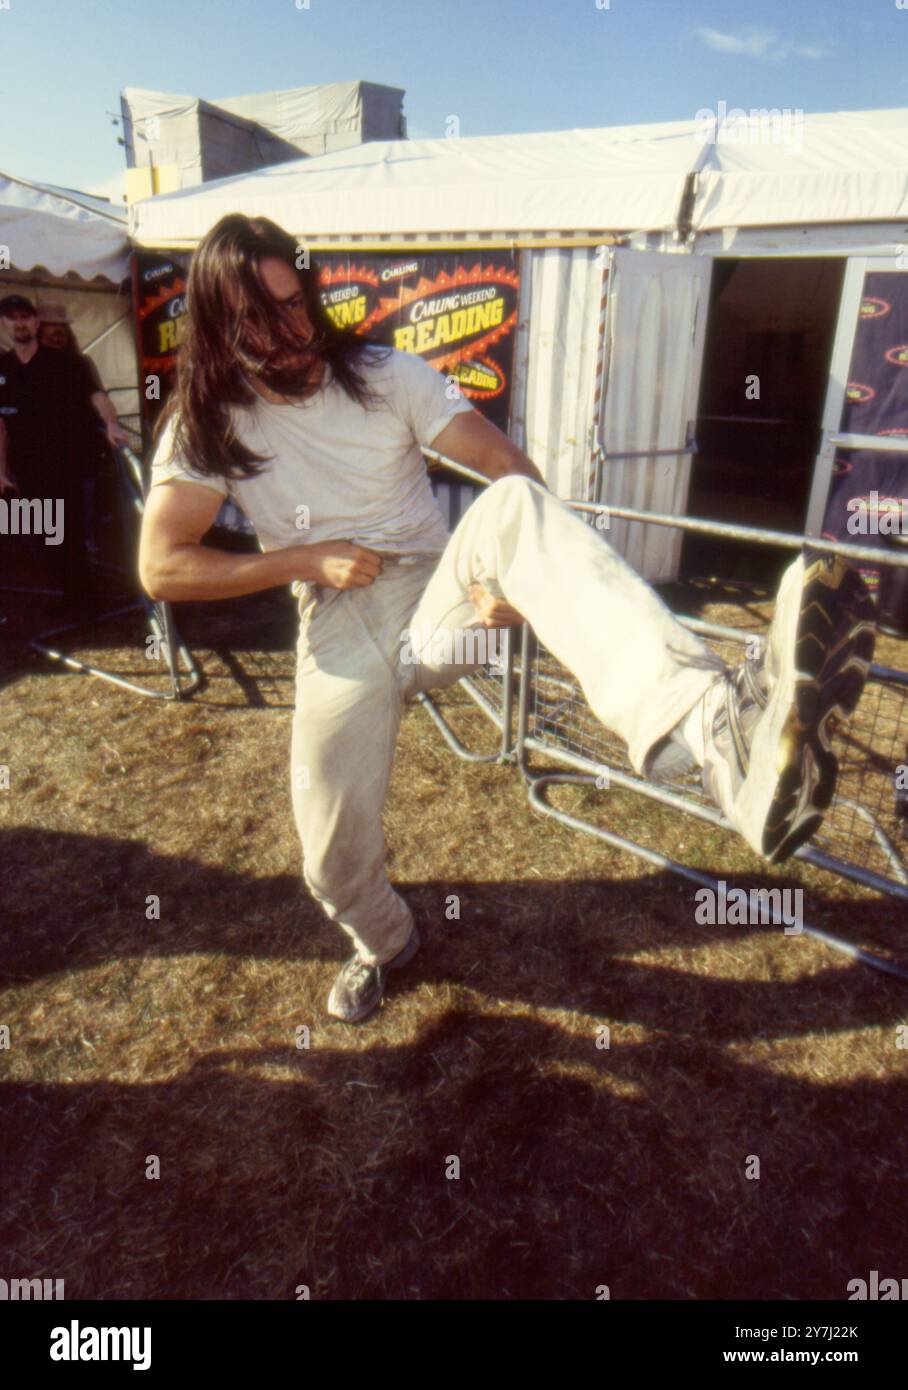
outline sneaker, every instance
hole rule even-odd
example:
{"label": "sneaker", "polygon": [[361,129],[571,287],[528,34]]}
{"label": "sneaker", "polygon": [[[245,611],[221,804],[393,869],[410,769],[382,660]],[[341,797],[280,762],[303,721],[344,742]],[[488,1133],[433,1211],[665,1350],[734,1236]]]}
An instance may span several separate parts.
{"label": "sneaker", "polygon": [[414,924],[410,938],[398,954],[383,964],[370,964],[354,953],[340,970],[329,995],[327,1007],[329,1015],[349,1023],[359,1022],[372,1012],[383,996],[390,971],[406,965],[415,954],[420,944],[419,934]]}
{"label": "sneaker", "polygon": [[875,606],[861,576],[840,557],[804,551],[786,571],[777,595],[774,617],[762,657],[744,662],[705,697],[703,787],[756,852],[774,864],[783,861],[816,833],[833,798],[839,766],[829,744],[837,722],[850,716],[859,702],[873,653],[875,638]]}

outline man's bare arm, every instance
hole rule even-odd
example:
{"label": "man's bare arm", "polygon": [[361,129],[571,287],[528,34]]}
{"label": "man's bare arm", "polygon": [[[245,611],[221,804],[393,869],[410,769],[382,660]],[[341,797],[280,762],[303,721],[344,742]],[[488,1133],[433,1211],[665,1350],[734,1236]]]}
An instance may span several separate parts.
{"label": "man's bare arm", "polygon": [[130,433],[121,425],[114,405],[107,393],[102,389],[94,392],[90,398],[91,404],[104,424],[109,443],[114,446],[130,443]]}
{"label": "man's bare arm", "polygon": [[481,473],[492,480],[515,474],[526,476],[545,486],[542,476],[535,464],[499,429],[475,410],[456,415],[432,441],[431,448]]}
{"label": "man's bare arm", "polygon": [[303,579],[335,588],[363,587],[373,582],[383,563],[371,550],[341,540],[292,546],[257,554],[234,554],[201,544],[202,538],[214,522],[224,498],[212,488],[192,482],[174,480],[152,487],[146,500],[140,539],[138,567],[140,581],[151,599],[172,601],[211,600],[238,597]]}

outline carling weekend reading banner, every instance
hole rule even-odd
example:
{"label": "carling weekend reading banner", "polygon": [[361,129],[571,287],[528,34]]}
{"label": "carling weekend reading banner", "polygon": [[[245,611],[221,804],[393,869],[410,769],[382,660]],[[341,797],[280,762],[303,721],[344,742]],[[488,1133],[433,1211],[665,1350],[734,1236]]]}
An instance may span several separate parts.
{"label": "carling weekend reading banner", "polygon": [[513,251],[404,254],[316,252],[314,258],[321,270],[322,299],[335,323],[369,335],[403,351],[417,353],[445,376],[453,376],[469,401],[502,430],[507,430],[518,307],[519,279]]}
{"label": "carling weekend reading banner", "polygon": [[[518,308],[519,281],[514,252],[434,253],[413,256],[320,252],[313,257],[321,273],[322,299],[336,325],[369,335],[396,348],[422,356],[445,376],[452,376],[471,403],[503,430],[507,431]],[[153,374],[158,382],[157,390],[141,392],[147,432],[172,388],[176,355],[184,328],[186,271],[181,258],[139,251],[134,256],[133,280],[143,383]]]}

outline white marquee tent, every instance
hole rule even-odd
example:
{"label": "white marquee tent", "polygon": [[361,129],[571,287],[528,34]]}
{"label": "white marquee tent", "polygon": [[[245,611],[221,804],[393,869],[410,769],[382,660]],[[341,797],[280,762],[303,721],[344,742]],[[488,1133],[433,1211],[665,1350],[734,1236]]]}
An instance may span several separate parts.
{"label": "white marquee tent", "polygon": [[218,180],[198,189],[137,203],[133,210],[133,234],[139,243],[192,246],[223,213],[236,211],[266,215],[297,235],[379,236],[526,229],[630,226],[671,227],[695,150],[688,129],[672,125],[505,136],[374,142],[338,152],[292,162],[230,180]]}
{"label": "white marquee tent", "polygon": [[118,285],[127,274],[128,245],[125,209],[88,195],[31,182],[0,172],[0,233],[13,265],[22,272],[41,267],[55,277],[72,272],[87,282],[101,277]]}
{"label": "white marquee tent", "polygon": [[908,217],[908,110],[819,114],[754,112],[741,119],[725,110],[681,122],[519,135],[377,142],[290,163],[134,205],[132,233],[139,244],[190,248],[227,211],[266,215],[297,235],[346,237],[581,229],[661,231],[675,228],[689,179],[696,181],[689,221],[694,230],[888,220]]}
{"label": "white marquee tent", "polygon": [[135,346],[128,281],[130,244],[127,236],[127,210],[101,199],[0,173],[0,292],[7,293],[16,288],[40,307],[47,302],[64,306],[79,346],[95,363],[104,384],[122,418],[128,423],[137,422],[138,406]]}

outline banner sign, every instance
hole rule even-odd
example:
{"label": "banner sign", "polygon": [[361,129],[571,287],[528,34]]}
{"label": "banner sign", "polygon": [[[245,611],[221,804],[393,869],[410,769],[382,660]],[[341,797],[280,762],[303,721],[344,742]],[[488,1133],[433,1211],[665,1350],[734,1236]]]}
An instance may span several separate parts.
{"label": "banner sign", "polygon": [[502,430],[507,431],[518,311],[519,277],[514,252],[466,252],[402,255],[319,252],[315,258],[321,270],[322,300],[335,324],[373,337],[400,350],[418,354],[444,375],[454,377],[469,401]]}
{"label": "banner sign", "polygon": [[[423,253],[412,257],[368,252],[353,258],[347,253],[320,252],[315,259],[321,271],[322,301],[336,326],[369,335],[400,350],[419,354],[441,373],[454,377],[467,399],[502,430],[507,431],[518,311],[519,278],[514,252]],[[140,250],[133,254],[133,289],[138,341],[143,428],[147,446],[155,421],[173,385],[176,355],[185,327],[186,270],[181,258]]]}
{"label": "banner sign", "polygon": [[[840,425],[841,432],[899,439],[908,438],[908,273],[875,271],[866,273]],[[889,535],[902,532],[901,512],[908,514],[908,455],[873,451],[839,449],[835,456],[832,485],[823,528],[825,539],[854,539],[856,543],[874,547],[889,548]],[[879,567],[861,565],[868,578],[874,583]]]}
{"label": "banner sign", "polygon": [[133,295],[140,377],[139,383],[144,444],[147,450],[155,421],[173,386],[176,355],[185,327],[186,272],[180,260],[149,251],[133,252],[132,274]]}

